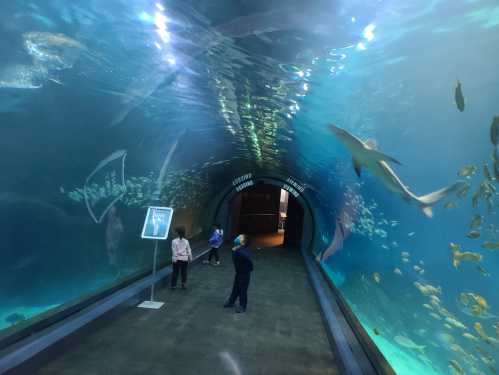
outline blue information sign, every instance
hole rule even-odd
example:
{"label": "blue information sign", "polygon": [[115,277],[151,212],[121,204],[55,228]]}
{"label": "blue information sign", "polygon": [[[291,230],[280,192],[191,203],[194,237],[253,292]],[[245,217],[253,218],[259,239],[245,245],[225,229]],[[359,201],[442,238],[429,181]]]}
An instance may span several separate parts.
{"label": "blue information sign", "polygon": [[167,238],[169,231],[173,213],[173,209],[168,207],[149,207],[147,213],[142,232],[142,238],[148,239],[152,239],[163,240]]}

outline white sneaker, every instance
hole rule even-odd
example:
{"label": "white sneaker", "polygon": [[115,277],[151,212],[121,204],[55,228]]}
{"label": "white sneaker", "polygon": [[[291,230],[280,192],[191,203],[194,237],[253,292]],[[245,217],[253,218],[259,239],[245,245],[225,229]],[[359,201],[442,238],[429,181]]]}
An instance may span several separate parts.
{"label": "white sneaker", "polygon": [[220,261],[218,261],[214,263],[214,266],[219,266],[220,265]]}
{"label": "white sneaker", "polygon": [[204,264],[208,264],[211,263],[207,260],[203,260],[202,263]]}

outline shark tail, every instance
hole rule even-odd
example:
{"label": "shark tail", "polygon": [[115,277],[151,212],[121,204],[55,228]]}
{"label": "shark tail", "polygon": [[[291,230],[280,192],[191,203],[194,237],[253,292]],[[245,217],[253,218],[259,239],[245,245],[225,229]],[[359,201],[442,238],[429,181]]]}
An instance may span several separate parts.
{"label": "shark tail", "polygon": [[426,195],[422,196],[416,198],[418,202],[420,202],[423,213],[429,218],[433,218],[433,213],[432,206],[437,203],[448,195],[451,194],[460,189],[465,185],[465,181],[459,181],[452,185]]}

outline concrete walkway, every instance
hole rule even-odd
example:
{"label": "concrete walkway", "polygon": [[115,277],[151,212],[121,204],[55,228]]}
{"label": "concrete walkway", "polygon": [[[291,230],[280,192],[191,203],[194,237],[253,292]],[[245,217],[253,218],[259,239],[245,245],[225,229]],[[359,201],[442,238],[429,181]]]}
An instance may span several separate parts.
{"label": "concrete walkway", "polygon": [[103,322],[72,339],[68,339],[50,360],[37,364],[37,369],[29,373],[43,375],[118,375],[213,374],[245,375],[258,374],[305,374],[309,375],[339,374],[326,334],[320,312],[299,251],[280,248],[258,250],[254,257],[255,269],[249,291],[248,311],[244,314],[237,314],[231,309],[223,309],[222,305],[231,288],[233,273],[229,249],[222,250],[222,266],[194,265],[190,270],[187,290],[160,290],[156,300],[166,301],[166,306],[159,310],[132,309]]}

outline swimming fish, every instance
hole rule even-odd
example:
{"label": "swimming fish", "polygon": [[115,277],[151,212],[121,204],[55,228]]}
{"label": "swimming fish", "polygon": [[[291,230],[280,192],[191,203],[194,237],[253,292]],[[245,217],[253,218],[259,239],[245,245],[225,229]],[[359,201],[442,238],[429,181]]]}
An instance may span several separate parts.
{"label": "swimming fish", "polygon": [[499,339],[499,323],[495,323],[493,326],[495,329],[496,331],[496,335]]}
{"label": "swimming fish", "polygon": [[464,96],[462,92],[462,86],[459,80],[457,80],[457,84],[455,90],[455,99],[456,105],[459,111],[463,112],[465,109],[465,101]]}
{"label": "swimming fish", "polygon": [[381,282],[381,278],[379,273],[374,273],[373,276],[374,281],[379,284]]}
{"label": "swimming fish", "polygon": [[445,321],[447,322],[453,326],[457,328],[464,329],[462,330],[467,330],[467,327],[462,323],[460,321],[453,317],[446,317]]}
{"label": "swimming fish", "polygon": [[419,345],[418,345],[410,339],[406,337],[398,335],[393,339],[398,343],[398,344],[404,347],[418,351],[424,354],[424,350],[427,346]]}
{"label": "swimming fish", "polygon": [[499,250],[499,242],[495,242],[487,241],[482,244],[483,249],[484,248],[490,250]]}
{"label": "swimming fish", "polygon": [[465,375],[465,373],[463,369],[460,364],[456,361],[454,360],[450,360],[449,363],[449,367],[454,375]]}
{"label": "swimming fish", "polygon": [[457,205],[453,202],[446,202],[443,207],[447,209],[452,209],[457,207]]}
{"label": "swimming fish", "polygon": [[470,228],[473,229],[478,228],[482,223],[482,216],[478,214],[475,214],[472,218],[472,219],[470,223]]}
{"label": "swimming fish", "polygon": [[378,329],[376,328],[374,328],[373,331],[375,335],[380,335],[380,333]]}
{"label": "swimming fish", "polygon": [[473,165],[465,165],[458,173],[459,176],[464,177],[469,177],[473,176],[476,172],[477,171],[477,167]]}
{"label": "swimming fish", "polygon": [[478,204],[478,200],[480,196],[479,191],[475,192],[472,196],[472,206],[473,208],[477,208]]}
{"label": "swimming fish", "polygon": [[408,235],[410,237],[414,236],[415,232],[409,232]]}
{"label": "swimming fish", "polygon": [[494,154],[495,158],[494,161],[494,165],[493,169],[494,177],[497,183],[498,181],[499,183],[499,158],[495,156],[498,151],[499,147],[496,147]]}
{"label": "swimming fish", "polygon": [[486,162],[483,166],[483,172],[484,176],[487,180],[492,181],[492,177],[488,166]]}
{"label": "swimming fish", "polygon": [[443,332],[441,332],[436,335],[439,342],[443,344],[444,345],[449,346],[455,343],[455,338],[451,335],[447,333]]}
{"label": "swimming fish", "polygon": [[473,230],[469,232],[466,236],[471,239],[475,239],[480,237],[480,232],[475,230]]}
{"label": "swimming fish", "polygon": [[395,268],[394,271],[395,274],[402,275],[402,271],[398,268]]}
{"label": "swimming fish", "polygon": [[489,307],[487,300],[482,296],[476,293],[460,293],[458,297],[458,302],[463,306],[463,311],[473,316],[480,317],[487,314]]}
{"label": "swimming fish", "polygon": [[478,342],[479,340],[479,338],[470,333],[466,332],[462,334],[462,336],[472,341]]}
{"label": "swimming fish", "polygon": [[442,320],[442,318],[438,315],[435,313],[430,313],[429,315],[435,319],[438,320]]}
{"label": "swimming fish", "polygon": [[443,292],[442,291],[441,287],[435,287],[430,284],[425,284],[417,282],[414,282],[414,284],[422,294],[427,295],[433,295],[440,294]]}
{"label": "swimming fish", "polygon": [[493,145],[497,147],[499,144],[499,116],[495,116],[493,119],[490,130],[490,138]]}
{"label": "swimming fish", "polygon": [[387,161],[400,164],[397,160],[372,148],[368,143],[362,141],[345,130],[330,124],[329,128],[342,142],[348,150],[352,153],[354,161],[354,167],[358,176],[360,176],[362,166],[366,168],[383,183],[386,188],[392,192],[400,196],[408,202],[416,202],[420,207],[425,215],[430,218],[433,217],[432,206],[444,198],[450,193],[452,193],[462,188],[464,182],[460,181],[450,186],[423,196],[416,196],[402,183],[400,179],[390,167],[387,163]]}
{"label": "swimming fish", "polygon": [[456,353],[461,355],[466,356],[467,354],[461,346],[455,343],[450,346],[450,349]]}
{"label": "swimming fish", "polygon": [[453,254],[453,266],[457,269],[462,261],[481,262],[483,258],[481,254],[473,252],[467,252],[469,251],[462,252],[459,244],[451,243],[450,246],[451,250]]}
{"label": "swimming fish", "polygon": [[422,306],[427,309],[429,310],[433,310],[433,307],[431,305],[427,304],[423,304]]}
{"label": "swimming fish", "polygon": [[438,306],[441,302],[441,301],[438,296],[434,295],[430,295],[429,298],[430,298],[430,302],[434,305]]}
{"label": "swimming fish", "polygon": [[348,237],[349,233],[347,226],[343,223],[342,216],[335,218],[335,230],[333,239],[331,243],[327,249],[321,254],[319,254],[320,260],[324,261],[343,248],[343,244],[344,240]]}
{"label": "swimming fish", "polygon": [[495,343],[499,343],[499,340],[497,340],[494,338],[487,335],[484,329],[481,324],[482,323],[476,322],[473,326],[475,330],[478,334],[481,339],[487,343],[491,345],[492,345]]}
{"label": "swimming fish", "polygon": [[421,266],[415,265],[414,264],[413,269],[420,274],[424,274],[425,270],[420,267]]}
{"label": "swimming fish", "polygon": [[489,277],[490,275],[490,273],[483,268],[483,267],[479,265],[478,264],[477,269],[481,274],[481,275],[485,277]]}
{"label": "swimming fish", "polygon": [[463,185],[461,189],[460,189],[456,192],[456,196],[459,196],[457,197],[462,198],[466,196],[469,190],[471,185],[468,183],[467,183]]}

